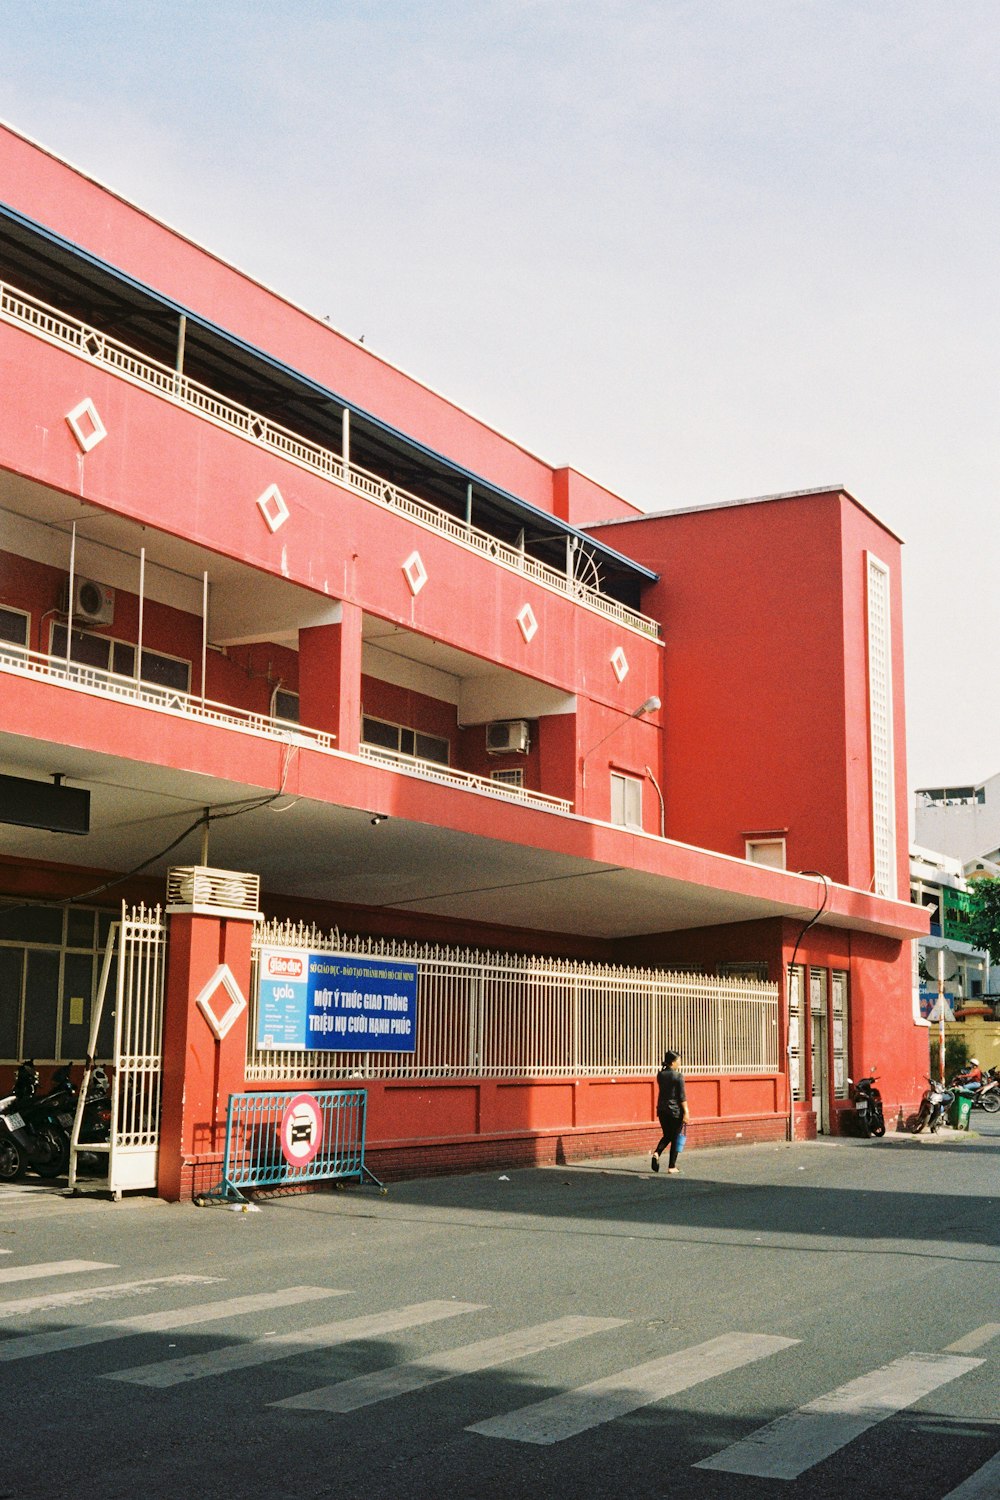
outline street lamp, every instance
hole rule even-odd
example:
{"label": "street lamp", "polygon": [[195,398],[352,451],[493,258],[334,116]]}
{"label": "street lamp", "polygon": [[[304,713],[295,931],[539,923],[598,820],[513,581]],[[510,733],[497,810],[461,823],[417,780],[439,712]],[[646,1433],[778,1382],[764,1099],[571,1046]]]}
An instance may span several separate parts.
{"label": "street lamp", "polygon": [[583,755],[581,762],[582,780],[582,787],[586,787],[586,763],[588,758],[629,720],[639,718],[648,713],[655,712],[661,708],[661,699],[655,695],[651,695],[647,700],[616,724]]}

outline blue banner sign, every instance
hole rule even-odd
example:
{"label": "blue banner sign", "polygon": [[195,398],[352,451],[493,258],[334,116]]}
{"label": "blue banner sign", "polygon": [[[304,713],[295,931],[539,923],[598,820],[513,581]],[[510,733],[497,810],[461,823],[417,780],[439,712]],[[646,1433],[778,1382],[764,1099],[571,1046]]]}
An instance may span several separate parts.
{"label": "blue banner sign", "polygon": [[365,1051],[414,1053],[416,1044],[417,964],[390,957],[317,953],[299,949],[262,948],[259,957],[257,1047],[264,1049],[284,1050]]}

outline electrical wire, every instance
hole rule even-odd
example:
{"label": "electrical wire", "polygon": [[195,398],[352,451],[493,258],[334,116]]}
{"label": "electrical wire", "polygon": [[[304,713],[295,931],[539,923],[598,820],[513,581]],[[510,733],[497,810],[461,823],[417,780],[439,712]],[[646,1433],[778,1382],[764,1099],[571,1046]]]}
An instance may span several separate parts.
{"label": "electrical wire", "polygon": [[298,753],[298,746],[285,746],[279,787],[275,792],[236,804],[218,804],[216,808],[208,807],[171,842],[128,870],[90,889],[55,902],[15,902],[0,907],[0,918],[10,912],[42,904],[59,910],[98,896],[133,878],[171,852],[200,827],[253,812],[276,802],[283,795],[293,757]]}
{"label": "electrical wire", "polygon": [[794,1140],[794,1102],[791,1075],[790,1041],[791,1018],[791,990],[796,960],[801,943],[807,932],[818,922],[828,905],[830,896],[830,880],[824,873],[816,870],[803,870],[796,873],[803,876],[811,876],[822,880],[824,885],[823,899],[818,909],[800,930],[793,948],[792,957],[787,969],[788,985],[786,1059],[788,1067],[789,1115],[789,1144]]}

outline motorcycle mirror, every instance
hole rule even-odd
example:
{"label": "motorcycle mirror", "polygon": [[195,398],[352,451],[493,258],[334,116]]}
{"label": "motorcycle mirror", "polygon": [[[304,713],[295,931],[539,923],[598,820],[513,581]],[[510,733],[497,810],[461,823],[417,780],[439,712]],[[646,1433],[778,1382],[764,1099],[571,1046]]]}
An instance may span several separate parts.
{"label": "motorcycle mirror", "polygon": [[853,1078],[848,1077],[847,1082],[849,1086],[853,1086],[854,1082]]}

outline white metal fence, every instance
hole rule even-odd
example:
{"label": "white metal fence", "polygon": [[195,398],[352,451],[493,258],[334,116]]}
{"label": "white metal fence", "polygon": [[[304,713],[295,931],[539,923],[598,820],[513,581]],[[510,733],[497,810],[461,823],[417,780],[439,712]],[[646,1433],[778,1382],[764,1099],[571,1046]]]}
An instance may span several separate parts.
{"label": "white metal fence", "polygon": [[297,947],[312,951],[402,958],[418,965],[417,1044],[414,1055],[259,1049],[256,1045],[256,967],[248,1042],[247,1081],[459,1077],[647,1077],[655,1072],[667,1046],[680,1052],[688,1075],[775,1073],[779,1066],[777,985],[765,981],[596,964],[327,933],[303,924],[271,922],[257,927],[254,944],[255,958],[261,947]]}

